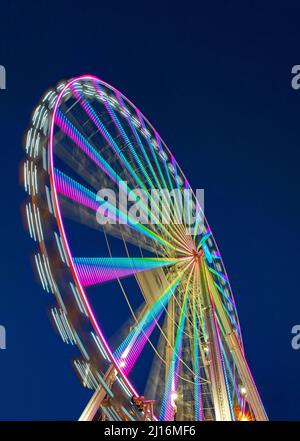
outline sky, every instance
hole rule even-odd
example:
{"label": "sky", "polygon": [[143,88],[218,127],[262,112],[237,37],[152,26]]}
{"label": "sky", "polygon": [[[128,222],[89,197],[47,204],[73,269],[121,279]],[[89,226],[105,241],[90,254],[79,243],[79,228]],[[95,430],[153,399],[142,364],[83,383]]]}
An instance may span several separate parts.
{"label": "sky", "polygon": [[48,319],[49,299],[36,281],[31,268],[32,246],[22,224],[21,205],[25,197],[19,178],[19,165],[24,155],[23,138],[33,110],[44,91],[61,80],[88,73],[95,75],[115,86],[137,105],[153,124],[171,149],[193,188],[203,188],[205,192],[205,212],[218,244],[232,285],[242,329],[247,358],[270,420],[300,419],[300,385],[299,380],[300,352],[291,348],[291,328],[300,322],[300,300],[298,284],[300,207],[299,202],[299,134],[300,92],[291,87],[291,67],[300,63],[299,6],[296,1],[278,5],[274,2],[245,1],[241,4],[231,1],[217,1],[210,5],[202,1],[176,7],[173,2],[156,5],[142,2],[125,7],[124,2],[89,1],[86,7],[69,1],[29,3],[12,2],[1,5],[0,30],[0,64],[6,67],[8,89],[0,91],[1,199],[1,267],[0,322],[7,331],[7,349],[0,351],[0,420],[77,419],[90,395],[81,385],[71,367],[71,352],[53,331]]}

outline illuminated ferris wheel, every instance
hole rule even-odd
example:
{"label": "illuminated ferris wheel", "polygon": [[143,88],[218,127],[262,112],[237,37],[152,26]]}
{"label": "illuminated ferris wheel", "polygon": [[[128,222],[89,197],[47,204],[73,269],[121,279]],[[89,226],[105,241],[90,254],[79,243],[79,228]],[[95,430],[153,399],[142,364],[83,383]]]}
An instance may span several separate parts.
{"label": "illuminated ferris wheel", "polygon": [[217,245],[203,213],[201,201],[196,197],[176,160],[155,129],[135,105],[116,89],[95,77],[86,75],[61,83],[45,95],[34,112],[31,125],[26,138],[26,159],[24,163],[24,185],[29,197],[25,207],[25,217],[30,235],[39,245],[34,257],[37,273],[43,288],[54,296],[51,317],[63,341],[75,347],[73,365],[83,385],[92,390],[91,399],[81,416],[80,420],[175,420],[188,421],[223,420],[266,420],[267,416],[245,359],[240,327],[231,288]]}

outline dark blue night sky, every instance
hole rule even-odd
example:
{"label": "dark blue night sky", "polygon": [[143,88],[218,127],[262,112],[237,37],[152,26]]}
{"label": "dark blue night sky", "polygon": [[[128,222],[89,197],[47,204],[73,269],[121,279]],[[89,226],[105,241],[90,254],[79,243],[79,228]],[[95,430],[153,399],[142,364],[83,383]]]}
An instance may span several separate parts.
{"label": "dark blue night sky", "polygon": [[300,218],[299,139],[300,92],[291,88],[291,67],[300,63],[300,6],[294,1],[289,3],[249,1],[219,1],[210,6],[204,1],[195,2],[196,7],[181,2],[181,9],[171,3],[155,7],[151,2],[141,2],[126,8],[125,2],[98,2],[13,2],[2,4],[0,22],[0,62],[7,70],[7,90],[0,91],[1,199],[1,274],[0,323],[7,329],[7,349],[0,352],[0,419],[77,419],[90,395],[80,384],[70,366],[72,353],[53,331],[47,316],[49,299],[36,282],[31,267],[32,243],[23,230],[20,205],[25,195],[19,183],[19,164],[22,157],[22,137],[29,123],[31,112],[45,90],[62,79],[85,73],[91,73],[114,85],[136,104],[152,122],[171,149],[193,187],[205,188],[205,211],[218,243],[232,284],[242,328],[247,357],[270,419],[300,419],[300,352],[291,348],[291,327],[300,323],[300,297],[297,277],[299,273]]}

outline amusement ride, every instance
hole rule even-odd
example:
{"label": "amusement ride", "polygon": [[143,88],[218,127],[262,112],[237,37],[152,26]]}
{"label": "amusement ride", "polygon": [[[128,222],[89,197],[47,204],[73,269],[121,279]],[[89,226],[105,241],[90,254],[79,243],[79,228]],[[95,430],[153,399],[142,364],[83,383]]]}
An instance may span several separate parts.
{"label": "amusement ride", "polygon": [[170,150],[149,121],[132,102],[114,87],[91,75],[85,75],[62,82],[46,93],[33,113],[31,126],[25,137],[26,157],[22,165],[24,186],[28,195],[24,207],[26,226],[31,237],[36,243],[34,262],[41,285],[51,300],[50,316],[64,343],[74,346],[73,366],[82,384],[91,390],[91,398],[79,419],[87,421],[93,420],[128,421],[142,420],[175,421],[209,421],[267,420],[267,416],[246,360],[240,326],[230,283],[217,245],[203,212],[203,208]]}

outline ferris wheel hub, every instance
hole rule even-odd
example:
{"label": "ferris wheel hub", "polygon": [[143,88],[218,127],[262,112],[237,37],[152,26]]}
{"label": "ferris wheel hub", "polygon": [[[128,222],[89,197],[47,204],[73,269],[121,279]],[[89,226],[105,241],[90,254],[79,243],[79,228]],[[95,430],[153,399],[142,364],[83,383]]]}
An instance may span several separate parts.
{"label": "ferris wheel hub", "polygon": [[201,259],[203,255],[203,250],[196,251],[198,250],[194,249],[193,249],[192,253],[193,257],[196,262],[200,262]]}

